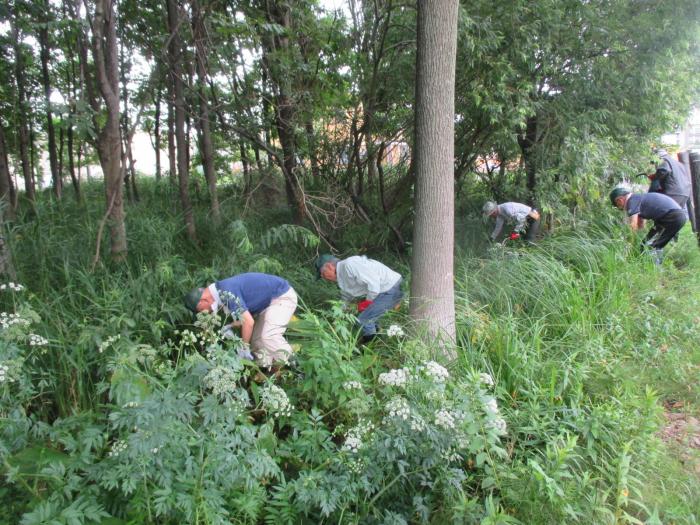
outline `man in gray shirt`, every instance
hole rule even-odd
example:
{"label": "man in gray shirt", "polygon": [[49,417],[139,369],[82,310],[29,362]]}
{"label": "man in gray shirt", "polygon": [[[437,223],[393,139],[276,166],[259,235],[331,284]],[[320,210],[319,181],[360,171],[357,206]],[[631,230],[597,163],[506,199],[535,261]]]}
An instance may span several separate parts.
{"label": "man in gray shirt", "polygon": [[499,205],[492,201],[487,201],[483,206],[482,211],[485,217],[496,218],[496,224],[490,236],[491,240],[495,241],[501,233],[504,223],[506,222],[514,224],[513,232],[510,236],[511,241],[524,236],[526,240],[531,241],[535,239],[539,226],[540,213],[537,210],[521,203],[513,202],[506,202]]}
{"label": "man in gray shirt", "polygon": [[357,316],[362,329],[363,341],[371,340],[377,333],[377,320],[388,311],[395,307],[401,300],[403,296],[401,289],[402,276],[376,260],[370,259],[365,256],[354,256],[341,260],[329,254],[324,254],[317,258],[315,265],[319,277],[329,281],[336,282],[341,291],[342,300],[349,301],[363,298],[371,303]]}
{"label": "man in gray shirt", "polygon": [[657,150],[661,162],[657,165],[655,173],[651,176],[652,183],[648,191],[661,193],[668,196],[678,203],[682,210],[687,210],[687,206],[691,193],[691,182],[685,166],[679,162],[670,155],[664,149]]}

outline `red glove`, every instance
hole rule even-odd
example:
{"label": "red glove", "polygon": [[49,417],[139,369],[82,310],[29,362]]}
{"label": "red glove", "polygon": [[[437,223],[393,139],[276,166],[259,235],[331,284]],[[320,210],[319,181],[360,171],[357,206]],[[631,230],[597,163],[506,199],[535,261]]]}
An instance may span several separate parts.
{"label": "red glove", "polygon": [[371,305],[373,301],[369,300],[363,300],[357,304],[357,311],[361,313]]}
{"label": "red glove", "polygon": [[520,238],[520,234],[516,232],[512,232],[514,233],[511,233],[509,239],[512,240],[516,240]]}

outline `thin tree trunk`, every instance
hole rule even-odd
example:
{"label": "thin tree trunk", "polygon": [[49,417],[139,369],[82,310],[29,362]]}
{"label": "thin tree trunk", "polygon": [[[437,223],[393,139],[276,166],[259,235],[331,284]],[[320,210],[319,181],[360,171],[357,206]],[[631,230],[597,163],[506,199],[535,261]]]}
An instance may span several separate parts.
{"label": "thin tree trunk", "polygon": [[[5,210],[4,217],[11,219],[15,219],[15,212],[13,198],[13,186],[9,168],[7,152],[4,134],[4,130],[0,124],[0,204],[0,211]],[[1,231],[0,235],[4,235]]]}
{"label": "thin tree trunk", "polygon": [[250,167],[246,151],[245,145],[243,140],[239,140],[239,149],[243,168],[244,180],[244,194],[248,195],[252,188],[252,179]]}
{"label": "thin tree trunk", "polygon": [[538,123],[536,114],[527,118],[525,133],[518,136],[518,141],[522,154],[522,159],[524,163],[527,178],[526,183],[528,194],[528,205],[535,205],[536,178],[537,170],[535,155],[535,150],[537,142],[537,133]]}
{"label": "thin tree trunk", "polygon": [[175,133],[177,145],[177,166],[180,198],[188,238],[192,243],[197,241],[194,218],[189,193],[189,187],[188,144],[185,132],[185,104],[182,59],[182,46],[179,34],[179,23],[178,6],[175,0],[167,0],[167,7],[170,36],[168,51],[170,59],[170,74],[173,85],[175,112]]}
{"label": "thin tree trunk", "polygon": [[415,126],[415,159],[416,187],[410,311],[411,318],[427,328],[430,335],[443,341],[443,355],[451,359],[456,356],[451,348],[456,336],[455,320],[453,259],[454,242],[454,109],[458,0],[418,0]]}
{"label": "thin tree trunk", "polygon": [[199,128],[201,135],[201,155],[205,178],[207,182],[211,204],[212,217],[215,224],[219,224],[221,219],[220,207],[217,192],[217,180],[216,176],[214,150],[211,133],[209,103],[207,91],[207,67],[206,58],[207,54],[205,27],[202,13],[198,0],[191,0],[192,22],[196,55],[196,71],[199,89]]}
{"label": "thin tree trunk", "polygon": [[42,80],[46,110],[47,128],[50,167],[54,194],[57,199],[61,199],[63,187],[63,183],[58,165],[55,132],[53,122],[51,100],[50,102],[51,86],[48,65],[50,58],[50,52],[48,30],[47,26],[48,20],[48,3],[46,2],[41,8],[45,16],[44,23],[40,24],[39,34]]}
{"label": "thin tree trunk", "polygon": [[81,202],[81,196],[79,179],[76,175],[74,160],[73,129],[71,120],[69,123],[67,133],[68,167],[72,185],[74,190],[74,195],[77,202]]}
{"label": "thin tree trunk", "polygon": [[160,146],[161,142],[160,131],[160,118],[162,94],[162,86],[160,81],[158,82],[157,93],[155,102],[154,129],[154,133],[156,172],[155,176],[157,181],[160,181],[162,175],[161,170],[161,157]]}
{"label": "thin tree trunk", "polygon": [[21,48],[21,40],[19,30],[17,26],[17,4],[11,21],[12,39],[14,45],[15,61],[15,80],[17,89],[19,130],[18,128],[19,140],[20,159],[24,181],[26,198],[33,203],[35,200],[35,189],[30,156],[30,139],[28,119],[29,113],[29,108],[27,101],[24,72],[25,71],[24,60]]}
{"label": "thin tree trunk", "polygon": [[175,114],[174,95],[172,78],[170,78],[170,73],[168,73],[168,100],[167,105],[168,109],[167,120],[168,131],[167,135],[168,145],[169,175],[170,184],[175,186],[175,178],[177,173],[175,135]]}
{"label": "thin tree trunk", "polygon": [[98,153],[104,176],[106,201],[110,232],[110,249],[113,260],[119,262],[125,260],[127,253],[127,244],[122,187],[122,173],[120,163],[120,149],[121,145],[120,122],[118,56],[114,7],[112,0],[97,0],[95,4],[95,12],[92,30],[93,34],[92,48],[98,87],[107,110],[106,121],[98,136]]}

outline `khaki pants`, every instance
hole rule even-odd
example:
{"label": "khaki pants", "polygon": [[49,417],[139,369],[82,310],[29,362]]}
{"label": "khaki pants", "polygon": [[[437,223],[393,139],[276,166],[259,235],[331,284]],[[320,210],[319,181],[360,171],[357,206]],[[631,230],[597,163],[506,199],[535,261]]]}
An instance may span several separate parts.
{"label": "khaki pants", "polygon": [[282,295],[273,299],[268,307],[256,316],[251,342],[251,347],[261,366],[269,367],[275,362],[286,363],[292,354],[292,348],[283,336],[297,306],[297,295],[295,291],[291,288]]}

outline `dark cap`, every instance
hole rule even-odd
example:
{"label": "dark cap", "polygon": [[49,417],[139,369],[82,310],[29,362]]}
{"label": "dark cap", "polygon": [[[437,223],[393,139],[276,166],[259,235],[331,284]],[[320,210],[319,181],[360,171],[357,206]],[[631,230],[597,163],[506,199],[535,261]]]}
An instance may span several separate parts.
{"label": "dark cap", "polygon": [[339,260],[338,258],[330,254],[322,254],[316,259],[315,264],[317,275],[320,279],[321,273],[321,269],[326,263],[331,262],[338,262]]}
{"label": "dark cap", "polygon": [[184,298],[184,302],[186,307],[191,311],[196,314],[197,312],[197,306],[201,298],[205,288],[195,288],[186,294]]}
{"label": "dark cap", "polygon": [[611,192],[609,196],[611,202],[613,206],[616,206],[616,200],[620,197],[631,193],[631,190],[625,187],[619,186],[614,188]]}

